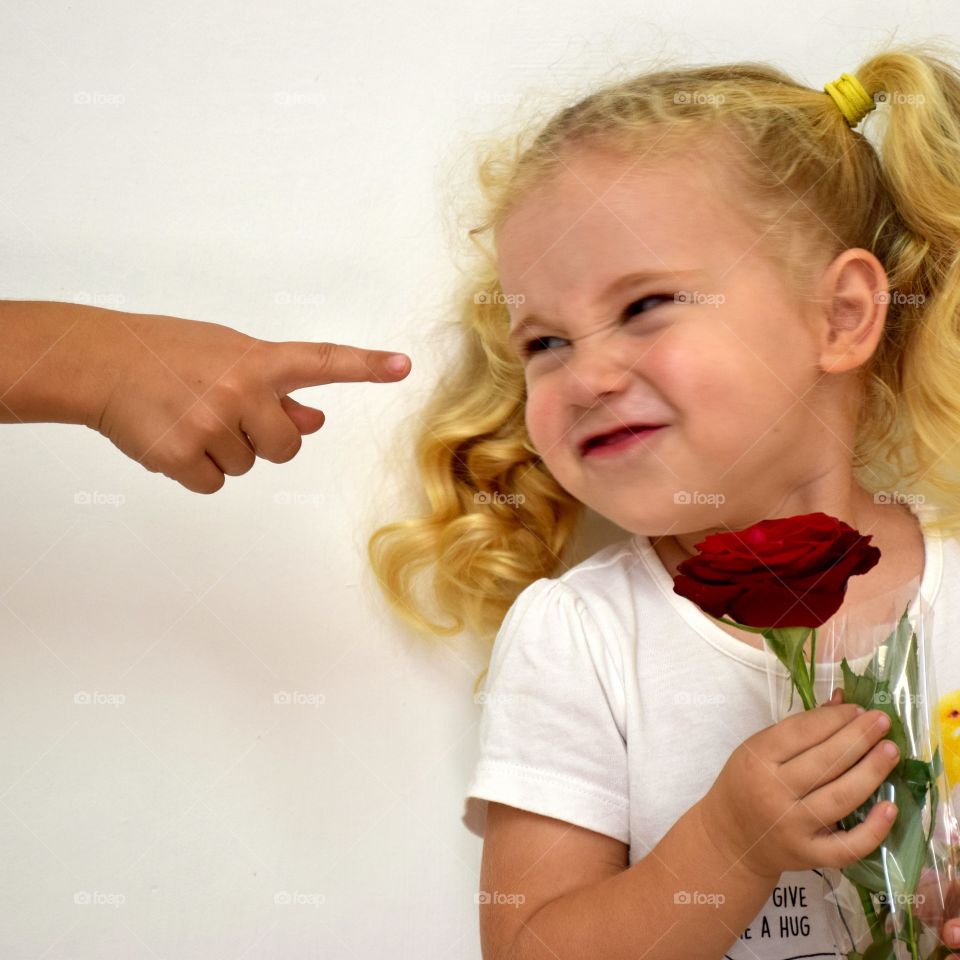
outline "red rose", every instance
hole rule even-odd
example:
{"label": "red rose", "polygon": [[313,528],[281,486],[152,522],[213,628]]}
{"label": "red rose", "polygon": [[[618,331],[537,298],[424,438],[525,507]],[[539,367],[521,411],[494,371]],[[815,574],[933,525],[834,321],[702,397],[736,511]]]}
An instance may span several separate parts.
{"label": "red rose", "polygon": [[880,549],[869,544],[871,535],[864,536],[841,520],[818,511],[812,514],[761,521],[743,530],[709,535],[695,547],[701,552],[679,564],[673,592],[689,599],[716,619],[726,616],[743,625],[758,627],[819,627],[841,607],[849,577],[868,572],[880,559]]}

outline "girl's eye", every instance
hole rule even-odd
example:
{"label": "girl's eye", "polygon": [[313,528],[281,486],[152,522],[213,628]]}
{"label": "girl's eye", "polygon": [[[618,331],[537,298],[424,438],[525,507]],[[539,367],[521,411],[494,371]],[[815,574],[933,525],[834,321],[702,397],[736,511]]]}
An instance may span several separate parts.
{"label": "girl's eye", "polygon": [[561,340],[564,338],[549,336],[544,337],[539,337],[529,340],[523,347],[523,354],[527,357],[532,356],[533,354],[541,352],[542,349],[540,345],[550,340]]}
{"label": "girl's eye", "polygon": [[[639,311],[634,309],[648,301],[674,301],[674,294],[657,294],[645,296],[632,302],[625,308],[623,313],[624,317],[628,317]],[[550,340],[565,340],[561,337],[545,336],[532,339],[522,346],[524,356],[529,357],[536,353],[542,352],[541,345]]]}

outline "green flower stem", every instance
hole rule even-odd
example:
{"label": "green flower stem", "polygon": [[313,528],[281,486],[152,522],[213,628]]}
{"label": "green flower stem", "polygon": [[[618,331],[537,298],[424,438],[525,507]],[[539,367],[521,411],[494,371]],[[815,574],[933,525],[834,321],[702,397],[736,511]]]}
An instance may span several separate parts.
{"label": "green flower stem", "polygon": [[[808,675],[802,664],[801,668],[793,678],[795,686],[799,692],[806,710],[814,709],[817,705],[815,698],[815,660],[817,629],[813,628],[811,636],[811,650]],[[882,933],[880,920],[877,914],[873,901],[871,891],[854,881],[854,885],[868,923],[871,939],[875,941]],[[915,953],[915,946],[911,938],[911,948],[914,952],[914,960],[917,960]]]}
{"label": "green flower stem", "polygon": [[871,892],[865,887],[857,883],[853,883],[860,900],[869,925],[871,938],[875,941],[882,932],[880,920],[876,912],[872,898]]}
{"label": "green flower stem", "polygon": [[795,682],[805,709],[809,710],[813,709],[817,706],[811,681],[809,676],[805,674],[801,677],[797,677]]}
{"label": "green flower stem", "polygon": [[810,686],[812,691],[815,690],[815,656],[817,633],[817,629],[813,628],[811,636],[810,672]]}
{"label": "green flower stem", "polygon": [[912,960],[919,960],[917,940],[917,933],[915,932],[912,905],[907,902],[906,907],[909,944],[911,952]]}

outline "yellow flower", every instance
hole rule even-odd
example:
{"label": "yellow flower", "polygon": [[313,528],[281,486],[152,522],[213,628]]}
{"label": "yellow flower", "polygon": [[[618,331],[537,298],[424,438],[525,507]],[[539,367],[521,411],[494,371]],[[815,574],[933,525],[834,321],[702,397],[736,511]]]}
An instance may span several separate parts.
{"label": "yellow flower", "polygon": [[941,752],[945,774],[951,786],[960,785],[960,690],[955,690],[942,696],[938,702],[937,716],[938,724],[934,722],[932,731],[933,747],[937,746],[938,727],[942,737]]}

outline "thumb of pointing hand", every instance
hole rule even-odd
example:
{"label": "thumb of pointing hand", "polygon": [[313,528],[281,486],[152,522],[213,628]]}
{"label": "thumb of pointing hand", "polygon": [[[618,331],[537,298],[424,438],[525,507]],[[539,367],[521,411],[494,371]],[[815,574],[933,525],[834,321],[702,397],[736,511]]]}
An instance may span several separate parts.
{"label": "thumb of pointing hand", "polygon": [[281,406],[290,418],[301,434],[311,434],[319,430],[325,421],[325,414],[320,410],[306,406],[287,396],[279,398]]}

